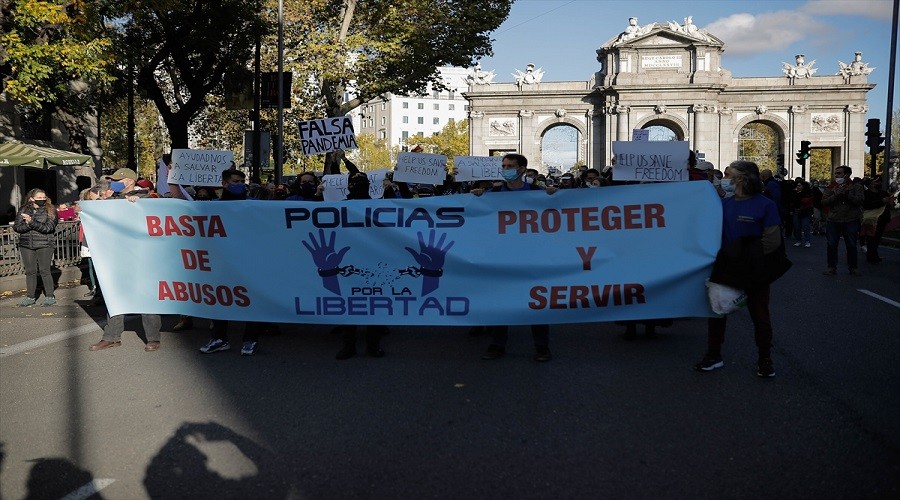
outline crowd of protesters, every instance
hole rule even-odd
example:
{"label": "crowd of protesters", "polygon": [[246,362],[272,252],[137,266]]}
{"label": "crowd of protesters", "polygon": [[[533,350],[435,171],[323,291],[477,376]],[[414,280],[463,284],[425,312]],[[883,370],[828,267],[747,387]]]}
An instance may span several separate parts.
{"label": "crowd of protesters", "polygon": [[[881,189],[881,179],[853,178],[850,166],[836,167],[833,180],[808,182],[802,178],[784,179],[750,162],[735,162],[723,171],[690,153],[689,174],[692,181],[709,181],[723,200],[723,247],[745,236],[731,218],[748,217],[758,222],[749,232],[765,241],[765,254],[773,252],[772,246],[783,248],[785,238],[794,240],[793,247],[812,248],[812,235],[826,234],[826,275],[837,274],[838,240],[844,238],[849,275],[859,275],[858,251],[861,247],[868,263],[881,263],[878,248],[897,196]],[[526,157],[513,153],[503,158],[503,179],[456,183],[450,174],[442,185],[411,185],[385,177],[383,198],[415,198],[469,193],[476,195],[499,191],[543,190],[551,194],[559,190],[603,187],[634,182],[617,182],[612,178],[614,161],[602,169],[578,167],[560,175],[546,175],[529,166]],[[38,189],[28,192],[14,222],[26,270],[26,296],[19,305],[27,307],[37,304],[36,287],[38,275],[42,278],[45,296],[43,307],[56,304],[53,283],[49,273],[53,235],[58,219],[78,217],[79,205],[55,207],[44,191]],[[324,185],[314,172],[303,172],[291,184],[247,183],[245,173],[235,168],[224,171],[221,186],[170,187],[165,195],[196,200],[273,200],[322,202]],[[98,185],[81,192],[80,201],[124,199],[133,202],[143,198],[161,198],[151,181],[140,178],[132,169],[122,168],[101,179]],[[758,375],[767,377],[775,374],[770,353],[772,333],[768,309],[768,282],[748,289],[759,354]],[[725,318],[710,319],[708,352],[695,368],[703,372],[722,367],[721,349],[725,328]],[[349,173],[347,200],[370,199],[369,178],[339,151],[337,156]],[[230,350],[227,321],[209,319],[211,338],[199,351],[206,354]],[[102,339],[89,347],[93,352],[121,345],[124,316],[109,317]],[[240,353],[248,356],[257,353],[260,333],[277,331],[277,325],[247,322]],[[507,338],[505,327],[472,328],[472,332],[490,333],[492,340],[483,360],[497,359],[505,354]],[[536,361],[550,361],[549,325],[532,325]],[[386,355],[379,342],[389,329],[383,325],[366,325],[366,353],[374,358]],[[147,343],[144,350],[153,351],[160,349],[160,316],[146,314],[142,316]],[[356,355],[356,326],[336,327],[342,341],[336,359],[347,359]],[[91,285],[88,293],[99,306],[103,304],[102,292],[94,274],[89,245],[81,231],[82,257],[87,261]],[[625,339],[634,339],[637,324],[644,324],[648,337],[655,334],[655,326],[669,326],[672,320],[620,322],[626,326]],[[183,315],[172,331],[193,329],[195,319]]]}

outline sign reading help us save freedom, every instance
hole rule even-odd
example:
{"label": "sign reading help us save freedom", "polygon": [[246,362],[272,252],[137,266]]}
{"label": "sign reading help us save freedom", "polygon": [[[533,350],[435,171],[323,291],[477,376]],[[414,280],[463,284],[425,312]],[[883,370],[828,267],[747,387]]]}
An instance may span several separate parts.
{"label": "sign reading help us save freedom", "polygon": [[443,184],[446,178],[447,172],[446,167],[447,161],[447,157],[442,155],[421,153],[404,152],[399,153],[393,175],[393,180],[400,182],[432,184]]}
{"label": "sign reading help us save freedom", "polygon": [[344,116],[299,122],[298,127],[303,151],[305,155],[321,154],[339,150],[358,149],[351,117]]}
{"label": "sign reading help us save freedom", "polygon": [[688,168],[689,144],[685,141],[613,141],[612,146],[616,161],[613,170],[613,179],[617,181],[689,181]]}
{"label": "sign reading help us save freedom", "polygon": [[[83,201],[82,220],[110,315],[141,313],[177,314],[230,320],[322,324],[483,325],[567,323],[711,316],[705,284],[721,242],[721,203],[711,183],[689,182],[619,186],[595,190],[528,191],[444,196],[416,199],[364,200],[338,202],[237,201],[202,203],[173,199]],[[289,272],[261,273],[247,261],[248,254],[253,262],[267,262]],[[540,256],[523,269],[521,256]]]}
{"label": "sign reading help us save freedom", "polygon": [[172,164],[168,171],[167,180],[168,184],[210,186],[222,185],[222,172],[231,167],[234,153],[230,151],[216,150],[172,149]]}

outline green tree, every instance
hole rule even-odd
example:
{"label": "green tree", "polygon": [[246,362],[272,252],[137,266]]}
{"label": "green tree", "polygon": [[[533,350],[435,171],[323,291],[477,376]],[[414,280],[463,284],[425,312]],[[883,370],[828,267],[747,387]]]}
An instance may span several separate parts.
{"label": "green tree", "polygon": [[366,171],[384,168],[393,168],[397,154],[399,153],[399,147],[392,147],[383,139],[376,139],[373,134],[361,134],[356,137],[359,148],[354,151],[348,152],[355,164],[362,170]]}
{"label": "green tree", "polygon": [[440,132],[430,137],[420,137],[415,139],[415,142],[420,145],[427,151],[432,153],[444,155],[448,157],[448,168],[453,167],[453,156],[469,156],[469,138],[468,121],[464,120],[462,121],[449,121]]}
{"label": "green tree", "polygon": [[0,27],[0,70],[3,80],[2,90],[15,102],[19,110],[38,119],[52,115],[62,122],[68,132],[70,144],[76,151],[87,152],[84,116],[94,113],[103,93],[114,80],[113,71],[114,58],[111,49],[112,43],[105,33],[97,3],[66,0],[21,0],[13,2],[2,2]]}
{"label": "green tree", "polygon": [[[389,93],[405,95],[423,92],[429,84],[443,89],[436,67],[445,65],[468,66],[480,57],[492,55],[490,34],[507,18],[512,0],[461,1],[456,0],[290,0],[284,4],[289,14],[285,29],[287,58],[293,61],[289,66],[294,72],[294,96],[314,116],[342,116],[368,100]],[[330,162],[327,174],[335,171],[335,164]]]}
{"label": "green tree", "polygon": [[241,0],[156,0],[150,1],[128,0],[122,3],[121,13],[126,20],[119,38],[120,58],[124,61],[132,61],[136,67],[136,80],[139,87],[156,106],[171,138],[171,148],[188,148],[189,125],[208,104],[207,98],[212,95],[223,95],[223,76],[248,66],[256,38],[263,33],[267,26],[260,12],[260,3]]}

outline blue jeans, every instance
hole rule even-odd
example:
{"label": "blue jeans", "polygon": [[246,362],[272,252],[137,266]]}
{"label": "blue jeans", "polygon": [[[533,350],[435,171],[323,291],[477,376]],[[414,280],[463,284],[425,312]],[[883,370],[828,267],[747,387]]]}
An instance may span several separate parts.
{"label": "blue jeans", "polygon": [[811,230],[812,226],[811,221],[811,215],[801,215],[798,213],[794,213],[794,237],[798,242],[802,241],[802,243],[807,244],[811,243]]}
{"label": "blue jeans", "polygon": [[858,256],[857,239],[860,226],[860,220],[855,220],[848,222],[839,222],[827,221],[826,226],[827,252],[827,266],[830,268],[837,268],[838,252],[838,246],[840,238],[843,237],[847,251],[847,260],[848,268],[852,270],[858,268]]}

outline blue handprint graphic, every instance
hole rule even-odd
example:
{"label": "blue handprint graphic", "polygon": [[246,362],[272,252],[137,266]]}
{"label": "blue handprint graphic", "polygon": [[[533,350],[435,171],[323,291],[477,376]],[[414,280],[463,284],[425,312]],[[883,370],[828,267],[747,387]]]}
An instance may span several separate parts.
{"label": "blue handprint graphic", "polygon": [[[303,244],[310,253],[318,269],[318,273],[322,278],[324,287],[335,294],[340,295],[340,285],[336,276],[349,270],[339,267],[344,256],[350,249],[349,245],[336,252],[335,248],[336,232],[331,232],[329,239],[326,244],[326,236],[323,229],[319,229],[319,240],[317,241],[313,233],[308,233],[309,241],[302,241]],[[353,273],[352,269],[348,272]]]}
{"label": "blue handprint graphic", "polygon": [[417,232],[419,244],[420,248],[418,252],[410,247],[405,247],[420,266],[418,269],[412,268],[408,270],[412,274],[416,272],[424,276],[422,288],[422,297],[439,288],[439,280],[443,273],[443,269],[446,255],[456,241],[450,241],[445,247],[444,244],[447,234],[444,232],[436,243],[435,240],[436,235],[434,230],[430,230],[428,245],[424,242],[424,236],[422,232]]}

